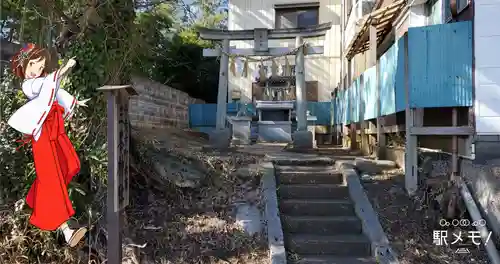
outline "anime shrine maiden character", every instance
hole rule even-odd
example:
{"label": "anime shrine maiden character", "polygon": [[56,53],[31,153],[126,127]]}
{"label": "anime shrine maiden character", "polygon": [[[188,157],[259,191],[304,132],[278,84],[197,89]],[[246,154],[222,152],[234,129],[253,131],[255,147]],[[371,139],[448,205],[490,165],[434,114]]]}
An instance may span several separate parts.
{"label": "anime shrine maiden character", "polygon": [[64,235],[66,242],[72,247],[76,246],[85,235],[87,228],[72,229],[68,226],[67,222],[75,213],[68,195],[67,186],[80,169],[80,162],[76,152],[65,131],[64,123],[73,113],[76,105],[85,106],[87,100],[79,101],[66,91],[60,88],[60,82],[76,64],[75,60],[71,59],[59,69],[51,73],[46,73],[46,66],[50,61],[50,55],[47,50],[38,47],[32,44],[27,44],[12,58],[11,63],[13,73],[23,80],[22,90],[29,101],[12,115],[8,121],[9,126],[24,134],[26,144],[31,141],[35,167],[36,177],[26,197],[26,202],[32,210],[32,214],[30,218],[30,223],[42,230],[53,231],[59,229]]}

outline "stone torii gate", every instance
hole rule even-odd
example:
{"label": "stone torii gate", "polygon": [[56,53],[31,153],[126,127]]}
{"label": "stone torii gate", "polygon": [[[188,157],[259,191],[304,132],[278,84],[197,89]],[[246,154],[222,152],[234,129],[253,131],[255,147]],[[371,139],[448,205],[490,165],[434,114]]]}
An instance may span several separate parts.
{"label": "stone torii gate", "polygon": [[[230,141],[230,132],[226,125],[228,85],[229,54],[252,56],[276,56],[295,50],[292,48],[286,48],[278,47],[272,48],[268,47],[268,39],[296,39],[296,47],[302,46],[305,38],[323,37],[333,24],[325,23],[317,26],[304,28],[278,29],[256,28],[252,30],[222,30],[202,28],[199,32],[201,38],[207,40],[218,40],[222,41],[222,50],[214,49],[204,49],[203,54],[206,57],[221,57],[218,89],[216,129],[211,135],[210,140],[213,147],[220,148],[225,148],[229,147]],[[296,100],[297,131],[293,134],[294,147],[305,148],[312,148],[313,144],[313,138],[312,133],[307,130],[307,106],[305,86],[304,59],[304,54],[324,54],[323,46],[307,46],[304,52],[304,47],[299,48],[295,56],[296,82]],[[230,49],[230,40],[254,40],[254,49]]]}

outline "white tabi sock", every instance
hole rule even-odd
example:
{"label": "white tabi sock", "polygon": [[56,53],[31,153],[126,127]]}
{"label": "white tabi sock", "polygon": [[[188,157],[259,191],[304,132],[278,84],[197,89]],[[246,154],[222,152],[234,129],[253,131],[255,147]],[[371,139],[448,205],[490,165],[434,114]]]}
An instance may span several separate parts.
{"label": "white tabi sock", "polygon": [[65,237],[66,242],[70,242],[69,241],[71,238],[74,232],[74,230],[73,230],[68,227],[67,227],[62,230]]}

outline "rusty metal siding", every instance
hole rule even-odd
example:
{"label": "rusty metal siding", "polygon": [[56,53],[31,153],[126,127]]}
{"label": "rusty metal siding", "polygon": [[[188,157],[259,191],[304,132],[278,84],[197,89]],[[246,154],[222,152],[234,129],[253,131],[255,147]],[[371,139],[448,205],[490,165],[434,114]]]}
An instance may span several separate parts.
{"label": "rusty metal siding", "polygon": [[410,107],[418,108],[431,107],[441,107],[472,106],[472,22],[460,22],[455,23],[413,28],[409,28],[408,37],[409,76],[410,90]]}

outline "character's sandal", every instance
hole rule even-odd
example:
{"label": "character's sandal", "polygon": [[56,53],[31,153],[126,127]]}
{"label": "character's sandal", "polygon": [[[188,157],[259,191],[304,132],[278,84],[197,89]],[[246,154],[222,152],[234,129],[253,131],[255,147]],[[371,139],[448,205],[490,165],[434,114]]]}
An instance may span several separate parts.
{"label": "character's sandal", "polygon": [[82,227],[75,230],[74,231],[71,236],[67,241],[70,247],[75,247],[81,240],[84,237],[87,232],[87,228],[86,227]]}

